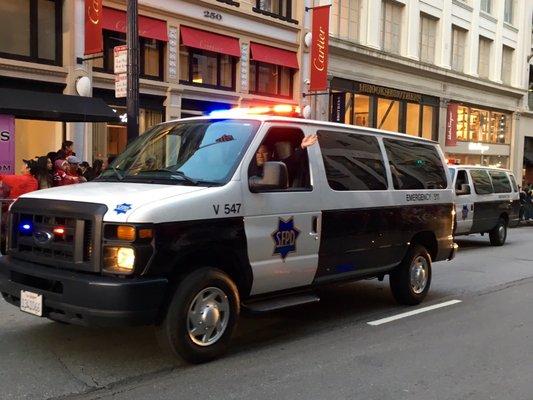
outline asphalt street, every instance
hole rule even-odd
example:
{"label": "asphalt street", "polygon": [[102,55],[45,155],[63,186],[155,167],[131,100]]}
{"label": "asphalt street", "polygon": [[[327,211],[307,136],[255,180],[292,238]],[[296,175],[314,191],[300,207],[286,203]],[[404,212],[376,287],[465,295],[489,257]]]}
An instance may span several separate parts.
{"label": "asphalt street", "polygon": [[[533,230],[532,225],[511,230],[505,247],[490,247],[487,237],[474,236],[459,239],[460,251],[455,261],[434,264],[432,288],[428,297],[421,306],[413,308],[395,305],[386,282],[371,280],[324,290],[320,303],[261,316],[242,318],[229,354],[224,359],[198,366],[189,366],[175,360],[159,351],[151,328],[117,329],[90,329],[60,324],[27,315],[0,301],[0,399],[198,399],[525,399],[533,399]],[[444,302],[457,299],[461,302],[376,326],[367,323]]]}

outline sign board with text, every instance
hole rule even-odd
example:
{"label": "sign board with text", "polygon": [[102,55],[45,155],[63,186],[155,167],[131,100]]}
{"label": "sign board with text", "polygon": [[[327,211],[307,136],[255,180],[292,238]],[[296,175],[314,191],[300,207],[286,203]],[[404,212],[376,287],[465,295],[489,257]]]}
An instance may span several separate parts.
{"label": "sign board with text", "polygon": [[8,115],[0,115],[0,174],[15,174],[15,120],[14,116]]}
{"label": "sign board with text", "polygon": [[329,17],[331,5],[327,5],[323,6],[314,7],[313,11],[312,32],[311,66],[310,79],[310,91],[322,91],[327,89],[328,85],[327,77],[329,54]]}
{"label": "sign board with text", "polygon": [[127,47],[126,45],[123,45],[119,46],[115,46],[114,49],[114,74],[123,74],[127,72]]}
{"label": "sign board with text", "polygon": [[123,74],[119,74],[115,75],[115,97],[118,98],[123,98],[127,97],[127,74],[125,73]]}

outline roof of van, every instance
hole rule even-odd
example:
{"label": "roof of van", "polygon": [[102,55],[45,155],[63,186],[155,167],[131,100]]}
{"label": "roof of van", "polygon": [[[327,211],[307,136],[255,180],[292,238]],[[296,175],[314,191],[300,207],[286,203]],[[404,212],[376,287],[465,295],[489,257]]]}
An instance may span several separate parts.
{"label": "roof of van", "polygon": [[372,128],[325,121],[314,120],[299,118],[265,115],[243,115],[234,116],[232,115],[227,117],[213,116],[202,116],[179,119],[163,122],[165,123],[169,123],[181,121],[204,120],[218,120],[222,119],[241,120],[257,120],[263,122],[283,122],[304,125],[320,126],[326,128],[331,128],[349,130],[355,130],[362,131],[366,133],[372,133],[390,137],[413,140],[427,143],[438,144],[438,142],[429,139],[407,135],[408,134],[393,132]]}
{"label": "roof of van", "polygon": [[448,168],[459,169],[477,169],[496,170],[503,171],[507,172],[512,173],[512,171],[508,169],[495,167],[482,166],[474,165],[459,165],[451,164],[453,165],[448,165]]}

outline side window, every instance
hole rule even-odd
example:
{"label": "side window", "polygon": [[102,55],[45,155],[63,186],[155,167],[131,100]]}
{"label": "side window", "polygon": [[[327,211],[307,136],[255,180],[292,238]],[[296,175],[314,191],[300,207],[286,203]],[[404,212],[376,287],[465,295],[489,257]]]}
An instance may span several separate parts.
{"label": "side window", "polygon": [[403,190],[418,189],[445,189],[447,186],[447,179],[445,170],[438,152],[435,146],[403,140],[384,139],[385,146],[388,156],[395,189]]}
{"label": "side window", "polygon": [[484,194],[489,194],[494,193],[493,186],[492,186],[488,172],[485,170],[470,170],[470,175],[471,175],[476,193],[481,195]]}
{"label": "side window", "polygon": [[263,173],[263,166],[265,162],[272,161],[283,162],[287,168],[289,183],[289,187],[283,191],[300,190],[311,190],[309,166],[309,161],[307,149],[302,149],[301,145],[304,135],[300,129],[280,127],[275,127],[270,129],[261,144],[256,150],[256,154],[249,167],[248,172],[248,177],[262,177]]}
{"label": "side window", "polygon": [[318,136],[327,178],[329,186],[334,190],[343,191],[387,190],[387,181],[384,163],[378,140],[372,136],[353,133],[326,131],[319,131]]}
{"label": "side window", "polygon": [[515,178],[513,174],[509,174],[509,175],[513,189],[514,192],[519,192],[519,191]]}
{"label": "side window", "polygon": [[458,191],[462,190],[462,185],[467,185],[469,184],[469,180],[466,170],[458,170],[457,173],[457,178],[455,186],[455,190]]}
{"label": "side window", "polygon": [[506,173],[502,171],[488,171],[491,177],[494,190],[495,193],[511,193],[512,191],[511,184],[508,178]]}

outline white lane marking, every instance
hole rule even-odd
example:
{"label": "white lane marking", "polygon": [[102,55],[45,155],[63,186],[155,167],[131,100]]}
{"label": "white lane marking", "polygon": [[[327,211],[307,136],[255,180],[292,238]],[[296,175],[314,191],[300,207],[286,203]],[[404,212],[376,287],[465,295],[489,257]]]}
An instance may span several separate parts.
{"label": "white lane marking", "polygon": [[421,308],[416,310],[403,313],[399,314],[389,317],[373,321],[366,323],[369,325],[376,326],[380,325],[400,319],[408,317],[433,310],[452,305],[457,304],[463,302],[460,300],[452,300],[445,302],[426,307]]}

